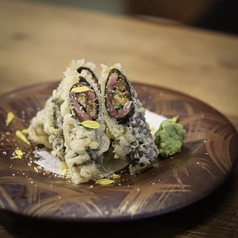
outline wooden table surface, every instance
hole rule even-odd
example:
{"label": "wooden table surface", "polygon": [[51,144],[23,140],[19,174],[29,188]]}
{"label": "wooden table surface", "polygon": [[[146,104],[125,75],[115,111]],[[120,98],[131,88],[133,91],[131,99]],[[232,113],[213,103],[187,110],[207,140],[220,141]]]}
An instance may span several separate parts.
{"label": "wooden table surface", "polygon": [[[96,12],[91,12],[76,8],[29,1],[0,0],[0,84],[0,94],[17,88],[40,82],[45,82],[62,78],[63,73],[69,62],[73,59],[85,58],[86,60],[95,62],[98,66],[102,63],[109,65],[120,62],[131,81],[143,82],[164,87],[188,94],[207,103],[225,115],[238,131],[238,36],[199,30],[181,25],[165,25],[122,16],[108,15]],[[185,209],[163,216],[125,223],[83,225],[85,224],[62,224],[65,228],[63,234],[58,225],[43,221],[38,223],[30,220],[17,220],[4,213],[0,217],[0,238],[25,237],[66,237],[67,233],[74,237],[104,237],[111,237],[116,234],[127,237],[233,237],[237,237],[238,231],[238,168],[232,175],[220,188],[203,200]]]}

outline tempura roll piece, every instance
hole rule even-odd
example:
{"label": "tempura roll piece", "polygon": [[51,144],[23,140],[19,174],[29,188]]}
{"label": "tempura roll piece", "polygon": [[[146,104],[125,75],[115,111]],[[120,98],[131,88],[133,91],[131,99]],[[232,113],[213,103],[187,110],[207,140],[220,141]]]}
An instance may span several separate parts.
{"label": "tempura roll piece", "polygon": [[[83,67],[83,68],[78,67],[76,73],[68,69],[65,75],[66,80],[69,84],[68,86],[64,85],[64,89],[68,92],[64,91],[62,95],[65,95],[64,102],[61,108],[61,114],[63,117],[63,126],[62,126],[65,143],[65,161],[68,167],[68,176],[75,184],[84,183],[97,178],[99,169],[103,162],[104,152],[108,151],[110,144],[109,140],[105,133],[105,126],[103,116],[101,112],[100,95],[100,91],[98,81],[96,76],[91,69]],[[77,80],[74,80],[74,75],[77,75]]]}
{"label": "tempura roll piece", "polygon": [[94,72],[95,68],[94,64],[90,62],[85,62],[83,58],[82,60],[73,60],[65,71],[64,76],[58,87],[53,91],[52,96],[48,99],[44,108],[33,118],[29,127],[29,138],[38,144],[43,144],[50,150],[52,155],[57,157],[66,164],[68,172],[68,177],[76,184],[83,183],[96,178],[98,174],[98,168],[102,165],[104,152],[108,150],[110,144],[108,139],[104,132],[105,126],[101,111],[101,107],[99,102],[100,94],[100,90],[97,77]]}
{"label": "tempura roll piece", "polygon": [[151,166],[158,156],[159,151],[154,142],[154,138],[151,133],[149,125],[146,121],[145,116],[145,110],[142,105],[137,96],[137,94],[133,87],[127,78],[124,72],[122,72],[120,63],[110,67],[102,65],[101,82],[101,86],[103,102],[103,112],[107,128],[107,134],[111,140],[113,148],[114,156],[117,159],[126,159],[130,165],[129,167],[131,174],[139,172]]}

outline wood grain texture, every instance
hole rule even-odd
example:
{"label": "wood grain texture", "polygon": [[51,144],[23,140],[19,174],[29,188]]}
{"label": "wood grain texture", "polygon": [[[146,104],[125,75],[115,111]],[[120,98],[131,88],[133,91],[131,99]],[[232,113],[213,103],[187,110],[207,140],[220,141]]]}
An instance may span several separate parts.
{"label": "wood grain texture", "polygon": [[[129,78],[135,81],[164,87],[185,93],[201,100],[212,106],[228,118],[238,130],[237,96],[238,92],[238,37],[218,33],[202,31],[184,26],[160,25],[128,17],[123,17],[89,12],[74,8],[23,1],[0,1],[0,24],[1,28],[0,37],[0,80],[1,84],[0,91],[2,93],[24,86],[61,78],[67,64],[73,59],[84,58],[93,61],[97,64],[104,63],[109,65],[120,61]],[[238,171],[236,167],[233,175],[218,189],[208,197],[190,207],[168,215],[129,223],[95,225],[96,234],[89,225],[79,228],[82,236],[96,237],[100,233],[106,238],[115,234],[114,229],[120,230],[120,235],[125,237],[133,235],[140,237],[147,236],[150,229],[150,237],[236,237],[238,230]],[[4,213],[0,217],[2,237],[45,237],[68,236],[58,224],[27,220],[18,220]],[[72,237],[77,235],[78,225],[65,224],[65,228]],[[218,166],[224,171],[229,167],[229,163],[221,167],[219,160],[215,160]],[[51,234],[44,230],[42,226],[51,228]],[[221,149],[212,152],[220,153]]]}

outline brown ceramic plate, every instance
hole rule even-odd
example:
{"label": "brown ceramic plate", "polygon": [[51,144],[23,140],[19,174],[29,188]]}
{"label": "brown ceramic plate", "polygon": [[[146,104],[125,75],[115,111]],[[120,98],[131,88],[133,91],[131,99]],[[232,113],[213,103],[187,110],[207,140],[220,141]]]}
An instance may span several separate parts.
{"label": "brown ceramic plate", "polygon": [[[1,96],[0,117],[0,129],[1,133],[0,142],[0,209],[29,217],[37,217],[42,219],[83,222],[88,221],[122,221],[142,218],[159,215],[173,211],[189,205],[201,199],[216,189],[229,175],[236,163],[238,156],[238,133],[225,117],[209,106],[191,97],[163,88],[134,83],[135,88],[145,107],[150,110],[167,117],[180,116],[180,122],[185,128],[187,133],[181,153],[167,159],[161,159],[159,166],[148,170],[137,176],[128,175],[126,171],[122,174],[119,182],[110,186],[99,186],[92,182],[75,186],[67,180],[41,171],[37,173],[31,160],[34,148],[19,140],[15,135],[15,131],[28,127],[30,121],[37,111],[43,107],[47,98],[51,95],[53,89],[57,87],[58,81],[35,85],[19,89]],[[21,160],[14,160],[10,158],[17,147],[26,153]],[[13,111],[16,117],[10,125],[6,127],[5,120],[8,111]]]}

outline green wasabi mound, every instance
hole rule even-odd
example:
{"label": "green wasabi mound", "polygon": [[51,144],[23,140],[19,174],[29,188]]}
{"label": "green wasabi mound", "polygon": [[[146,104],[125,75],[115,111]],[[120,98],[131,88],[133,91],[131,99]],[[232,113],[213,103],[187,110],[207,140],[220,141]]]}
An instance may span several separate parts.
{"label": "green wasabi mound", "polygon": [[178,120],[173,118],[174,119],[167,119],[162,122],[159,129],[156,131],[155,136],[155,143],[159,149],[159,152],[160,156],[164,157],[168,157],[180,152],[186,132],[182,125],[176,122]]}

